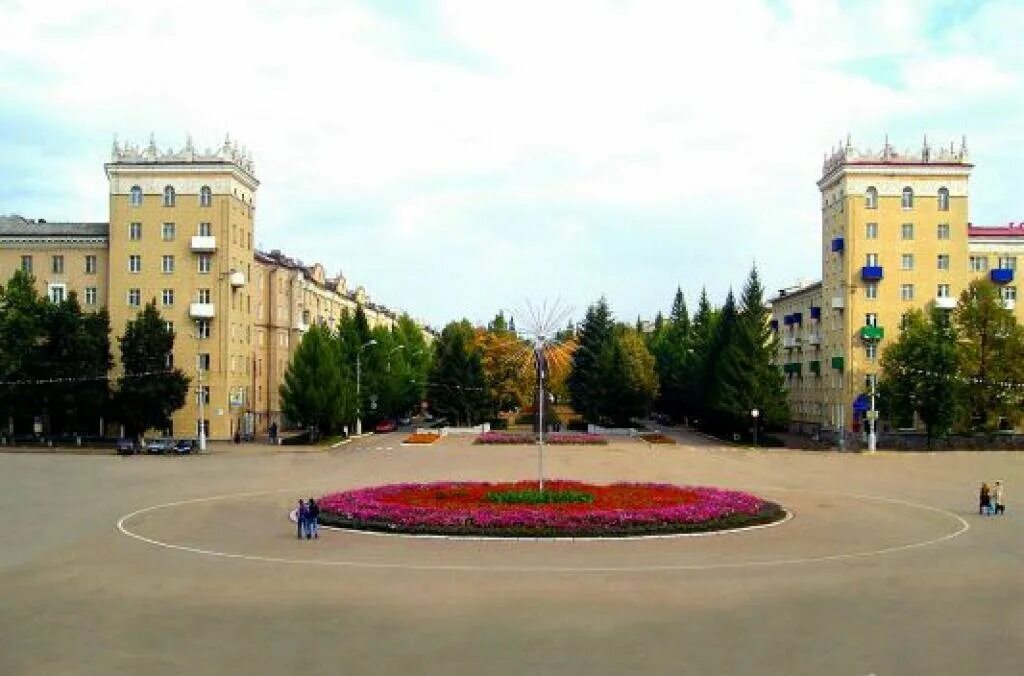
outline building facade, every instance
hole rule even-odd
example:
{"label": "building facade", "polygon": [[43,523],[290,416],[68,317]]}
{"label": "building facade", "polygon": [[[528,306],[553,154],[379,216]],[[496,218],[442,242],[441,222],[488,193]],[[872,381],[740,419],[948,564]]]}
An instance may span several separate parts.
{"label": "building facade", "polygon": [[109,223],[52,223],[15,216],[0,217],[0,278],[6,280],[19,268],[34,274],[39,291],[57,303],[74,291],[85,311],[107,308],[110,316],[115,362],[120,358],[116,339],[147,302],[153,301],[177,337],[171,361],[191,378],[192,391],[183,408],[174,414],[169,435],[195,436],[201,423],[212,440],[265,432],[271,422],[283,423],[277,389],[303,333],[315,322],[334,327],[344,312],[363,306],[370,326],[393,327],[398,313],[371,302],[362,286],[350,292],[341,274],[328,279],[321,264],[307,265],[276,252],[258,252],[254,245],[256,198],[259,185],[249,153],[228,138],[217,150],[198,150],[189,138],[181,150],[160,151],[152,138],[146,147],[115,143],[105,168],[109,190]]}
{"label": "building facade", "polygon": [[773,300],[773,326],[779,333],[778,362],[786,375],[794,428],[809,433],[841,430],[861,432],[871,389],[879,377],[881,349],[898,335],[902,315],[909,310],[931,306],[952,311],[961,293],[972,280],[985,275],[1000,285],[1005,304],[1021,318],[1021,309],[1016,307],[1015,269],[1018,256],[1024,256],[1024,227],[974,227],[969,220],[969,181],[971,170],[966,142],[934,149],[925,141],[919,153],[898,153],[887,141],[879,152],[856,150],[848,140],[826,156],[818,186],[821,194],[821,281],[781,290]]}

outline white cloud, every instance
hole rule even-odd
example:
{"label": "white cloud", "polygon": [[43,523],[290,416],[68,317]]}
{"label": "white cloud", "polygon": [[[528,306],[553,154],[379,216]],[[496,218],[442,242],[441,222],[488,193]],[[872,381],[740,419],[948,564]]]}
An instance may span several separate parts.
{"label": "white cloud", "polygon": [[[876,147],[886,131],[911,134],[894,142],[915,145],[926,131],[975,132],[958,113],[1015,98],[1022,66],[1015,42],[1021,12],[984,11],[966,20],[975,30],[950,27],[943,37],[929,34],[929,3],[792,2],[779,13],[760,3],[544,3],[440,2],[429,23],[383,14],[359,4],[178,3],[172,7],[118,1],[97,7],[32,2],[0,7],[0,109],[40,107],[52,122],[96,138],[93,152],[81,151],[62,172],[93,219],[105,217],[101,161],[114,131],[141,141],[154,129],[161,145],[178,144],[189,130],[201,145],[216,145],[226,129],[252,147],[262,182],[257,240],[339,268],[378,298],[441,321],[461,313],[476,317],[528,295],[570,296],[578,308],[604,291],[626,317],[666,305],[677,281],[692,295],[703,282],[716,297],[740,280],[756,257],[770,286],[816,272],[818,204],[815,186],[821,153],[848,130]],[[45,210],[68,214],[68,205],[0,204],[0,211]],[[986,137],[1013,123],[1008,111],[983,122]],[[36,169],[52,176],[54,167],[42,161]]]}

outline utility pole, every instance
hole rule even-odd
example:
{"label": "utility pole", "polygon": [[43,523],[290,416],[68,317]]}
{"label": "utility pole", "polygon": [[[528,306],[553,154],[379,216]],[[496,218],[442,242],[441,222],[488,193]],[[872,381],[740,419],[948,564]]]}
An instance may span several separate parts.
{"label": "utility pole", "polygon": [[867,415],[869,424],[868,441],[868,452],[872,452],[876,451],[877,443],[877,436],[876,431],[878,414],[876,408],[876,390],[877,374],[873,374],[871,377],[870,402],[870,408]]}

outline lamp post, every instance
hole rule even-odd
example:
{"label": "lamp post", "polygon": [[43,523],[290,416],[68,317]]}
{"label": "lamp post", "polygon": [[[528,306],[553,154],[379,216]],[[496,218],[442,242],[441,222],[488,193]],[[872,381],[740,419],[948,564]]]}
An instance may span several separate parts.
{"label": "lamp post", "polygon": [[407,346],[403,345],[399,345],[393,348],[388,352],[387,357],[387,372],[390,373],[391,371],[391,356],[396,352],[405,348]]}
{"label": "lamp post", "polygon": [[753,446],[757,448],[757,426],[758,420],[760,413],[759,409],[753,408],[751,411],[751,416],[753,420]]}
{"label": "lamp post", "polygon": [[364,349],[377,343],[376,339],[372,339],[360,346],[357,352],[356,364],[357,372],[357,388],[356,392],[357,396],[357,408],[356,435],[359,436],[362,434],[361,420],[361,354]]}
{"label": "lamp post", "polygon": [[877,445],[877,435],[876,430],[878,414],[876,408],[876,390],[877,374],[872,374],[871,379],[870,402],[870,408],[867,414],[869,426],[868,439],[868,452],[872,452],[876,451]]}

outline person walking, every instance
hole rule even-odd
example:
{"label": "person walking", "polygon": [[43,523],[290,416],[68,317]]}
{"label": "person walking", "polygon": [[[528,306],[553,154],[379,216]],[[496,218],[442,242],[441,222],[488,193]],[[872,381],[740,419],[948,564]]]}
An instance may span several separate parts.
{"label": "person walking", "polygon": [[987,482],[983,482],[981,486],[979,498],[979,515],[988,515],[990,508],[990,488]]}
{"label": "person walking", "polygon": [[270,440],[273,445],[277,445],[277,432],[278,430],[276,422],[272,422],[269,427],[269,432]]}
{"label": "person walking", "polygon": [[296,511],[297,538],[301,540],[307,527],[308,517],[308,506],[299,498]]}
{"label": "person walking", "polygon": [[318,526],[319,506],[313,498],[309,498],[307,505],[307,540],[311,537],[318,539]]}
{"label": "person walking", "polygon": [[990,502],[992,512],[996,515],[1002,515],[1005,511],[1005,506],[1003,500],[1004,490],[1003,485],[1001,480],[996,480],[991,490]]}

